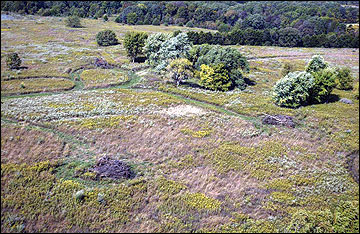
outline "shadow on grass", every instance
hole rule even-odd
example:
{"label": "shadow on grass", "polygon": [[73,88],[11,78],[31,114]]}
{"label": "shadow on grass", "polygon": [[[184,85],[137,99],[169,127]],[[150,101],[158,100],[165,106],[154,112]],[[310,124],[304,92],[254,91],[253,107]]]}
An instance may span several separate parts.
{"label": "shadow on grass", "polygon": [[244,80],[247,85],[251,86],[255,86],[257,83],[254,81],[250,79],[245,77]]}
{"label": "shadow on grass", "polygon": [[330,94],[326,101],[323,103],[332,103],[337,102],[341,99],[340,98],[338,95],[334,94]]}
{"label": "shadow on grass", "polygon": [[144,63],[146,61],[146,57],[136,57],[134,61],[135,62],[140,63]]}

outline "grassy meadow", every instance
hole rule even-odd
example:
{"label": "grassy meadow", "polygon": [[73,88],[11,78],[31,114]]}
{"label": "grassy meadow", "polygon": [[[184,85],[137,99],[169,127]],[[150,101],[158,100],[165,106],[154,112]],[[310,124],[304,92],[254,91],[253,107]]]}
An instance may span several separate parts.
{"label": "grassy meadow", "polygon": [[[307,48],[293,48],[250,46],[234,46],[246,56],[250,64],[250,72],[244,76],[252,83],[243,91],[215,92],[196,87],[191,81],[178,87],[164,80],[143,63],[131,63],[121,42],[127,31],[143,31],[149,33],[205,29],[170,26],[121,25],[109,20],[81,19],[82,28],[68,28],[61,17],[22,16],[15,20],[1,20],[1,232],[307,232],[359,232],[359,185],[354,176],[359,171],[359,100],[355,98],[357,90],[334,90],[330,102],[293,109],[276,106],[271,97],[271,89],[280,78],[282,65],[286,62],[292,63],[301,72],[313,55],[320,54],[332,65],[349,67],[355,79],[354,86],[359,84],[359,49]],[[135,173],[134,178],[117,180],[96,178],[89,169],[104,155],[127,162]],[[294,118],[297,127],[264,125],[261,121],[264,115],[286,114]],[[95,35],[103,29],[112,29],[116,34],[121,44],[107,47],[97,46]],[[5,59],[9,52],[17,52],[22,60],[21,70],[8,70]],[[96,58],[102,58],[117,67],[111,69],[101,69],[88,66]],[[340,102],[341,97],[353,100],[353,105]],[[82,201],[76,198],[81,189],[84,195]]]}

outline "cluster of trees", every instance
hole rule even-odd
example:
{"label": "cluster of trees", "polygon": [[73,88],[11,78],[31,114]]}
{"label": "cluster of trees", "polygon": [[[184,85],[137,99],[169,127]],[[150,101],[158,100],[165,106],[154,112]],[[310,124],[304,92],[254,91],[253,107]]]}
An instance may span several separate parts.
{"label": "cluster of trees", "polygon": [[157,33],[149,36],[145,41],[144,52],[147,58],[147,62],[158,71],[165,71],[174,81],[178,86],[185,80],[191,77],[196,79],[200,85],[205,88],[213,90],[226,91],[234,88],[245,89],[246,85],[242,73],[249,71],[249,65],[246,59],[238,50],[229,47],[225,48],[217,45],[211,45],[207,44],[199,45],[194,45],[190,42],[186,33],[172,33],[174,34]]}
{"label": "cluster of trees", "polygon": [[[344,7],[343,4],[359,5],[357,1],[349,1],[345,2],[337,1],[326,2],[322,1],[267,1],[263,2],[243,1],[198,2],[174,1],[167,2],[163,1],[153,2],[135,1],[7,1],[1,1],[1,11],[10,11],[29,14],[38,14],[46,16],[62,16],[75,15],[82,17],[102,18],[107,21],[109,16],[115,16],[115,22],[135,25],[148,24],[158,25],[162,24],[169,25],[173,24],[183,26],[216,29],[220,32],[229,34],[214,34],[211,40],[207,39],[202,43],[217,44],[239,44],[262,45],[299,46],[310,47],[314,46],[335,47],[358,47],[358,30],[352,30],[348,32],[346,24],[359,23],[359,12],[357,7]],[[233,38],[227,40],[227,37]]]}
{"label": "cluster of trees", "polygon": [[235,28],[229,32],[215,32],[217,33],[191,31],[187,32],[190,41],[194,44],[202,44],[207,43],[207,44],[230,45],[249,45],[270,46],[293,47],[314,47],[337,48],[359,48],[359,33],[355,31],[352,31],[340,34],[332,33],[325,34],[303,35],[296,28],[288,27],[287,28],[277,29],[267,29],[261,30],[248,28],[244,30]]}
{"label": "cluster of trees", "polygon": [[346,67],[341,68],[337,67],[332,67],[325,61],[323,57],[319,55],[314,55],[307,65],[304,71],[300,71],[290,72],[287,74],[274,85],[273,90],[273,97],[277,105],[281,106],[294,108],[305,105],[326,102],[329,98],[334,88],[346,90],[353,89],[353,83],[354,79],[351,75],[350,69]]}

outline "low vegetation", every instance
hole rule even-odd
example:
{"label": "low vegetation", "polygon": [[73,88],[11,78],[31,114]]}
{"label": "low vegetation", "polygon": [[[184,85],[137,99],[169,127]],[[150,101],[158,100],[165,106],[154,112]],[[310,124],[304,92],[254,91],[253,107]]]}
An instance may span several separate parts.
{"label": "low vegetation", "polygon": [[[359,201],[358,168],[359,136],[359,50],[350,48],[298,48],[290,47],[200,44],[194,43],[190,32],[198,32],[204,36],[210,31],[214,36],[234,32],[225,22],[236,21],[238,9],[221,13],[225,18],[219,18],[219,32],[191,27],[174,26],[175,23],[191,26],[205,25],[201,20],[185,14],[194,11],[206,17],[208,12],[200,7],[185,9],[179,2],[159,3],[121,2],[94,4],[85,2],[83,12],[75,2],[70,15],[91,16],[97,19],[81,18],[82,29],[64,26],[65,17],[43,17],[35,14],[50,15],[70,11],[66,4],[60,9],[58,3],[49,3],[52,7],[27,4],[35,15],[11,15],[15,19],[1,21],[2,35],[1,56],[1,232],[200,232],[273,233],[292,232],[359,233]],[[242,19],[243,30],[265,30],[267,25],[261,25],[262,14]],[[295,43],[298,39],[295,31],[287,30],[279,37],[283,43]],[[20,68],[10,68],[7,63],[9,53],[17,53],[21,58]],[[291,124],[273,124],[265,119],[291,119]],[[121,12],[112,12],[113,6],[120,6]],[[292,25],[297,28],[306,23],[300,21]],[[243,3],[251,9],[259,4]],[[1,8],[16,6],[5,2]],[[161,11],[167,13],[155,18]],[[159,4],[165,8],[155,8]]]}

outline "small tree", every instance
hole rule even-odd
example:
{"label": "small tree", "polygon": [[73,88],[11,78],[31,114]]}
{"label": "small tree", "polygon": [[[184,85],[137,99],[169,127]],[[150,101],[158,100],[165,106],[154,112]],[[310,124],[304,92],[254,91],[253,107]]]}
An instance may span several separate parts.
{"label": "small tree", "polygon": [[323,57],[319,55],[314,55],[311,59],[307,65],[305,69],[306,72],[316,72],[329,66],[327,62],[326,63]]}
{"label": "small tree", "polygon": [[179,59],[172,60],[170,64],[168,65],[167,69],[168,69],[170,73],[170,77],[174,80],[177,86],[182,82],[182,81],[187,79],[193,75],[192,63],[187,59],[183,58],[179,58]]}
{"label": "small tree", "polygon": [[138,55],[143,53],[143,47],[145,46],[145,42],[148,37],[148,36],[146,33],[142,32],[129,32],[125,34],[124,41],[124,46],[127,52],[127,55],[131,58],[134,63],[135,59]]}
{"label": "small tree", "polygon": [[98,45],[103,46],[107,46],[114,45],[118,44],[118,41],[114,32],[110,30],[106,30],[99,32],[96,36],[96,40],[98,44]]}
{"label": "small tree", "polygon": [[74,28],[81,28],[82,26],[80,22],[80,18],[77,16],[69,16],[69,17],[65,19],[66,26]]}
{"label": "small tree", "polygon": [[21,60],[17,53],[11,53],[7,55],[6,59],[6,63],[8,67],[8,68],[13,69],[19,69],[21,64]]}
{"label": "small tree", "polygon": [[228,91],[228,90],[232,84],[231,80],[230,79],[228,70],[225,68],[224,64],[218,64],[213,66],[209,66],[204,64],[201,65],[200,78],[200,84],[209,89],[214,90],[224,91]]}

